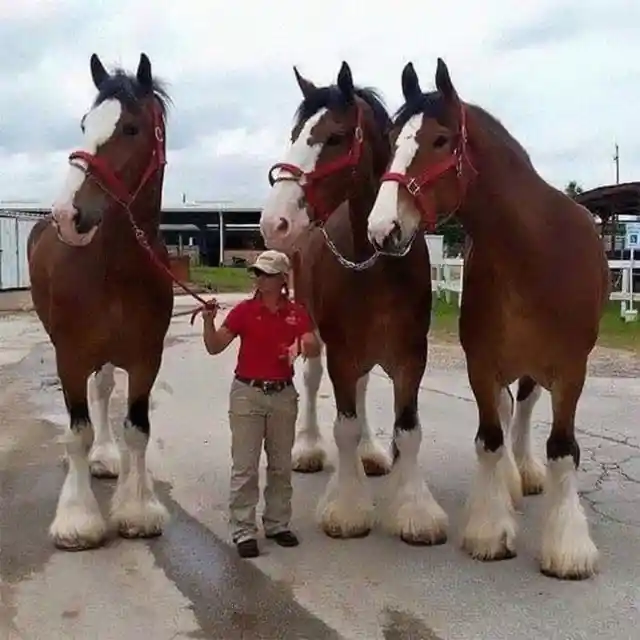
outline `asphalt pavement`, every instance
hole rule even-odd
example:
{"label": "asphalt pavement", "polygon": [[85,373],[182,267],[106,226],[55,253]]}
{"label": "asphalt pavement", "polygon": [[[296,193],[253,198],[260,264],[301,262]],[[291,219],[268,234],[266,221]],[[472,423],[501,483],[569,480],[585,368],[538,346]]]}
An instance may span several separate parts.
{"label": "asphalt pavement", "polygon": [[[200,341],[200,326],[190,327],[186,315],[173,320],[163,365],[153,396],[152,439],[148,454],[160,496],[172,514],[164,536],[146,541],[113,540],[99,550],[71,554],[55,550],[46,536],[65,472],[56,436],[65,418],[50,347],[32,315],[0,318],[0,597],[0,638],[14,640],[104,640],[198,638],[234,639],[463,640],[628,640],[640,638],[640,438],[640,380],[632,378],[589,378],[578,414],[583,461],[579,480],[593,536],[602,556],[600,575],[583,582],[563,582],[540,575],[537,562],[541,498],[527,497],[520,517],[516,559],[485,564],[470,559],[456,545],[460,516],[475,467],[474,440],[476,412],[464,371],[428,370],[419,400],[424,433],[420,463],[433,493],[450,517],[450,542],[435,548],[411,547],[375,529],[367,538],[344,541],[327,538],[315,523],[314,509],[332,470],[294,477],[294,526],[303,541],[297,549],[285,549],[263,542],[264,555],[254,560],[240,560],[229,543],[226,520],[229,456],[227,396],[236,348],[214,358],[206,355]],[[389,442],[392,422],[391,383],[376,369],[368,389],[369,420],[384,442]],[[336,457],[331,434],[334,407],[326,374],[318,403],[322,428],[332,460]],[[534,413],[536,443],[541,453],[549,430],[549,400],[545,393]],[[121,425],[125,376],[119,372],[112,413],[114,425]],[[93,481],[100,502],[106,510],[114,482]],[[368,479],[377,496],[386,478]]]}

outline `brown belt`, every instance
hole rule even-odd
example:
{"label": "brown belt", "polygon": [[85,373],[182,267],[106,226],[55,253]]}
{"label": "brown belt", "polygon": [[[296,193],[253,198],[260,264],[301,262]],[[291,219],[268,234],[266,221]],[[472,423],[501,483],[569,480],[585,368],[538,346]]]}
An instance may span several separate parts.
{"label": "brown belt", "polygon": [[245,378],[240,376],[235,376],[235,379],[240,382],[249,386],[257,388],[267,394],[280,392],[286,388],[293,385],[293,379],[281,380],[262,380]]}

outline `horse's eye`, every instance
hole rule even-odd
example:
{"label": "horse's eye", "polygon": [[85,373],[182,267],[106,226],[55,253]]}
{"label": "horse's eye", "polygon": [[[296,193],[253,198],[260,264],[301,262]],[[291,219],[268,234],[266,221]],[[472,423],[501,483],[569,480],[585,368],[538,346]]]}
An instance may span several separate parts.
{"label": "horse's eye", "polygon": [[435,140],[433,144],[434,148],[440,148],[444,146],[448,141],[448,139],[446,136],[440,135]]}
{"label": "horse's eye", "polygon": [[128,123],[123,125],[123,129],[122,130],[125,136],[135,136],[138,132],[139,131],[138,127],[132,124]]}
{"label": "horse's eye", "polygon": [[342,141],[343,140],[343,136],[336,134],[332,134],[327,138],[326,142],[326,146],[335,146],[339,145]]}

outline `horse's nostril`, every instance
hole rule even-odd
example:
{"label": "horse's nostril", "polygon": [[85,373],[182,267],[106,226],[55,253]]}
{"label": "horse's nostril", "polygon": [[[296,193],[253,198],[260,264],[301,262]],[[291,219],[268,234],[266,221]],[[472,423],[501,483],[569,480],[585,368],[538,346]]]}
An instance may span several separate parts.
{"label": "horse's nostril", "polygon": [[276,225],[276,230],[281,233],[286,233],[289,227],[289,223],[286,218],[281,217],[279,222],[277,226]]}

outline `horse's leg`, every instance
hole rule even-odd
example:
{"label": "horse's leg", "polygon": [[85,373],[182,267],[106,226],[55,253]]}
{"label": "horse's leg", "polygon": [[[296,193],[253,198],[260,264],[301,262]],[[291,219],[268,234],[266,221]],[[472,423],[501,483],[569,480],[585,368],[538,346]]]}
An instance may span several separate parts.
{"label": "horse's leg", "polygon": [[541,493],[543,489],[545,476],[545,468],[543,463],[533,452],[531,432],[531,419],[533,408],[541,395],[542,389],[532,378],[526,376],[519,379],[516,400],[516,409],[511,428],[513,450],[516,462],[522,478],[523,495],[533,495]]}
{"label": "horse's leg", "polygon": [[545,505],[542,535],[541,569],[544,574],[563,579],[584,579],[596,573],[599,552],[590,537],[588,523],[578,495],[576,472],[580,459],[580,449],[575,437],[575,415],[578,401],[582,392],[586,371],[586,361],[581,370],[568,377],[559,378],[553,384],[551,390],[553,417],[552,430],[547,442],[547,474],[545,488]]}
{"label": "horse's leg", "polygon": [[146,454],[150,434],[149,403],[150,393],[160,366],[160,358],[152,365],[146,363],[137,365],[129,370],[128,401],[128,413],[124,428],[124,440],[127,447],[128,466],[125,473],[120,474],[117,487],[112,499],[111,518],[123,537],[148,537],[160,535],[169,517],[168,511],[155,495],[152,479],[147,471]]}
{"label": "horse's leg", "polygon": [[302,426],[297,432],[292,453],[293,469],[298,472],[307,473],[314,473],[322,470],[326,459],[326,453],[318,425],[317,410],[317,397],[323,373],[322,356],[309,358],[304,362],[303,375],[305,390],[303,397]]}
{"label": "horse's leg", "polygon": [[419,386],[424,370],[424,361],[420,367],[420,363],[403,364],[402,368],[393,372],[395,407],[395,417],[393,441],[394,460],[387,487],[388,496],[383,507],[383,524],[390,533],[398,535],[405,543],[419,545],[432,545],[443,544],[447,539],[448,517],[433,496],[427,484],[423,479],[419,467],[418,458],[422,437],[422,432],[418,414],[418,400]]}
{"label": "horse's leg", "polygon": [[507,483],[514,506],[518,505],[523,497],[522,488],[522,482],[518,472],[512,444],[513,433],[512,430],[515,402],[513,394],[509,386],[505,386],[500,389],[498,408],[498,412],[504,435],[504,460],[502,466],[502,470],[510,476],[507,480]]}
{"label": "horse's leg", "polygon": [[56,350],[57,369],[61,384],[69,417],[69,426],[62,437],[65,447],[67,466],[67,474],[59,496],[55,517],[50,527],[49,533],[58,548],[69,550],[78,550],[96,547],[102,543],[107,533],[107,527],[92,489],[88,457],[93,441],[93,429],[90,418],[87,397],[87,379],[91,371],[90,367],[84,368],[75,358],[76,352],[62,354],[59,346]]}
{"label": "horse's leg", "polygon": [[473,557],[482,560],[497,560],[515,557],[516,524],[513,505],[521,498],[521,481],[513,456],[505,445],[502,421],[506,417],[499,407],[505,400],[500,398],[508,392],[499,386],[493,373],[468,357],[468,370],[469,380],[478,406],[479,422],[475,443],[478,460],[477,476],[473,481],[467,505],[461,546]]}
{"label": "horse's leg", "polygon": [[367,418],[366,405],[366,397],[367,389],[370,377],[370,372],[358,379],[356,390],[356,413],[362,424],[361,438],[358,451],[361,460],[363,465],[366,476],[377,476],[386,475],[391,469],[392,462],[390,453],[381,444],[379,440],[372,432]]}
{"label": "horse's leg", "polygon": [[359,375],[351,364],[351,359],[341,350],[337,353],[342,356],[340,361],[330,349],[327,354],[328,369],[334,387],[337,409],[337,415],[334,425],[334,437],[338,452],[337,466],[318,505],[317,516],[325,533],[331,537],[348,538],[365,536],[371,531],[373,518],[373,501],[366,485],[366,478],[363,466],[358,453],[362,430],[362,422],[356,412],[356,388]]}
{"label": "horse's leg", "polygon": [[114,367],[111,363],[107,363],[97,372],[89,378],[89,397],[96,408],[97,414],[94,421],[94,443],[89,455],[90,468],[93,476],[105,478],[116,478],[120,471],[120,451],[114,437],[109,418],[109,401],[115,387]]}

